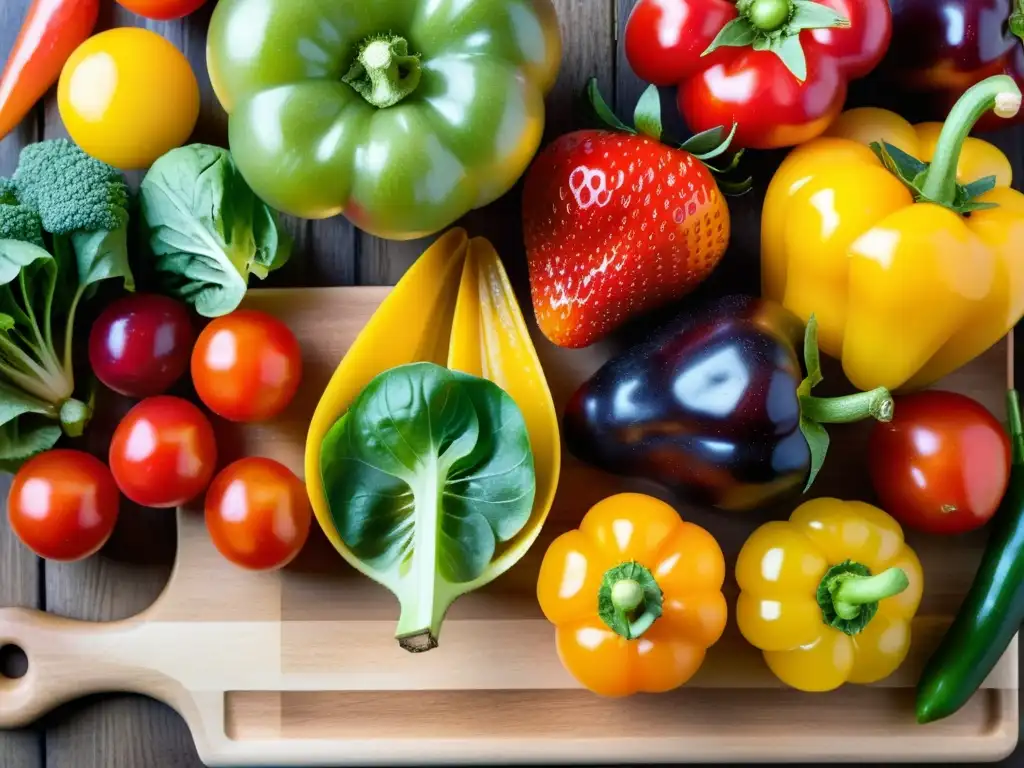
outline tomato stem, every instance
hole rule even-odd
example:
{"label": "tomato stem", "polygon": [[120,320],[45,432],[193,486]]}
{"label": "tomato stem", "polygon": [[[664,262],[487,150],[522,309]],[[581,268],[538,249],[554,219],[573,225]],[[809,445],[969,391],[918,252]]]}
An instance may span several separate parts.
{"label": "tomato stem", "polygon": [[1001,118],[1010,118],[1016,115],[1021,106],[1022,92],[1012,78],[1006,75],[996,75],[980,82],[966,91],[953,107],[942,129],[933,159],[925,174],[920,189],[925,200],[949,207],[956,203],[957,171],[964,143],[977,122],[986,112],[993,110]]}
{"label": "tomato stem", "polygon": [[751,0],[742,7],[742,12],[755,28],[764,32],[771,32],[781,28],[790,20],[793,8],[790,0]]}
{"label": "tomato stem", "polygon": [[640,638],[662,614],[663,594],[650,569],[636,562],[626,562],[612,568],[605,573],[598,594],[598,613],[603,622],[615,633],[628,640]]}
{"label": "tomato stem", "polygon": [[385,109],[398,103],[415,91],[419,84],[422,74],[419,56],[409,54],[407,41],[399,35],[373,36],[363,43],[349,71],[342,79],[372,105],[380,109]]}

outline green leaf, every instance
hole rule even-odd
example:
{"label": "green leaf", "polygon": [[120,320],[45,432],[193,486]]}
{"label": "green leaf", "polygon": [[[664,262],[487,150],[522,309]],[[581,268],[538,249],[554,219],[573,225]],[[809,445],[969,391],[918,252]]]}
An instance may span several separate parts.
{"label": "green leaf", "polygon": [[290,254],[290,238],[284,237],[276,221],[276,213],[258,200],[239,172],[227,150],[202,144],[193,144],[170,152],[156,161],[143,180],[141,187],[141,209],[157,271],[167,291],[194,305],[198,313],[207,317],[221,316],[237,309],[245,294],[250,273],[262,277],[285,262]]}
{"label": "green leaf", "polygon": [[723,142],[724,127],[720,126],[703,131],[694,135],[681,144],[680,148],[694,155],[699,158],[703,159],[705,153],[709,153],[719,148]]}
{"label": "green leaf", "polygon": [[596,78],[592,78],[588,81],[587,90],[587,95],[590,103],[597,117],[607,125],[615,130],[631,134],[637,133],[637,131],[623,123],[615,114],[604,99],[602,95]]}
{"label": "green leaf", "polygon": [[808,445],[810,453],[810,467],[807,481],[804,492],[810,489],[822,467],[830,444],[830,439],[827,431],[821,424],[801,416],[800,423],[800,429]]}
{"label": "green leaf", "polygon": [[[738,127],[738,123],[733,123],[732,127],[728,135],[721,141],[719,145],[703,153],[694,155],[702,161],[713,159],[727,152],[735,136]],[[742,149],[737,154],[742,155]]]}
{"label": "green leaf", "polygon": [[793,0],[793,12],[787,27],[788,31],[793,34],[805,29],[846,28],[851,26],[850,19],[824,4],[810,0]]}
{"label": "green leaf", "polygon": [[0,471],[15,472],[30,458],[55,446],[62,433],[61,427],[50,419],[30,414],[0,425]]}
{"label": "green leaf", "polygon": [[721,47],[744,47],[753,44],[758,37],[756,28],[746,19],[740,16],[726,24],[720,31],[702,55],[707,55]]}
{"label": "green leaf", "polygon": [[[134,291],[135,287],[134,278],[129,264],[128,249],[127,216],[125,216],[121,227],[114,230],[104,230],[92,232],[79,231],[70,235],[70,242],[75,256],[78,279],[78,287],[95,289],[100,282],[109,279],[122,279],[125,290]],[[89,290],[86,295],[91,295],[95,290]]]}
{"label": "green leaf", "polygon": [[0,426],[7,424],[26,414],[39,414],[54,417],[54,409],[52,405],[0,380]]}
{"label": "green leaf", "polygon": [[997,178],[994,174],[977,180],[965,185],[958,185],[957,190],[957,202],[960,206],[964,205],[994,189],[997,184]]}
{"label": "green leaf", "polygon": [[532,511],[536,486],[533,456],[523,416],[513,400],[494,383],[428,363],[415,363],[384,372],[371,381],[341,419],[329,431],[320,448],[321,473],[330,512],[339,535],[365,573],[394,592],[403,606],[397,634],[401,638],[428,637],[435,644],[444,614],[457,596],[490,580],[489,567],[500,544],[510,540],[525,527]]}
{"label": "green leaf", "polygon": [[820,361],[820,352],[818,342],[818,325],[816,317],[813,313],[806,324],[804,344],[804,359],[807,375],[808,392],[823,381],[823,376]]}
{"label": "green leaf", "polygon": [[755,51],[768,51],[772,49],[773,42],[774,38],[769,35],[758,35],[754,40],[751,47]]}
{"label": "green leaf", "polygon": [[773,39],[770,50],[778,56],[798,81],[805,82],[807,75],[807,68],[806,59],[799,36],[782,36]]}
{"label": "green leaf", "polygon": [[986,202],[968,201],[957,206],[957,212],[962,214],[995,209],[999,207],[997,203]]}
{"label": "green leaf", "polygon": [[638,131],[647,136],[657,141],[661,140],[663,130],[662,125],[660,94],[656,86],[651,85],[644,91],[635,109],[634,122]]}

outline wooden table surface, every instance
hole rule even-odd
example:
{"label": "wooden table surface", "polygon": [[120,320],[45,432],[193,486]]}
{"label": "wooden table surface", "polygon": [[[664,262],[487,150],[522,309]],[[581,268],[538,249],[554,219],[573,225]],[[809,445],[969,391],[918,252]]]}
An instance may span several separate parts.
{"label": "wooden table surface", "polygon": [[[0,523],[0,604],[36,607],[71,617],[99,621],[119,619],[136,613],[154,601],[170,574],[175,542],[174,520],[169,513],[125,508],[115,537],[99,556],[74,565],[45,564],[22,547],[11,534],[5,520]],[[0,734],[0,768],[169,768],[201,766],[185,724],[167,707],[139,697],[111,696],[74,703],[52,714],[31,730]],[[581,126],[585,114],[576,97],[588,78],[596,75],[606,96],[621,114],[629,115],[643,86],[627,68],[617,35],[634,0],[554,0],[560,15],[566,52],[557,88],[549,100],[549,137]],[[391,243],[368,237],[340,218],[322,222],[288,222],[298,242],[295,257],[267,284],[295,286],[394,284],[424,247],[426,241]],[[194,66],[202,91],[202,116],[193,140],[225,145],[226,120],[211,90],[205,68],[205,33],[214,1],[184,21],[160,23],[139,18],[105,0],[99,27],[146,26],[165,36],[185,53]],[[764,187],[782,153],[748,155],[746,166],[756,179],[755,192],[731,203],[735,224],[731,250],[707,290],[758,290],[759,213]],[[470,215],[464,223],[472,233],[488,236],[504,257],[509,271],[522,290],[524,271],[517,205],[518,189],[490,208]],[[0,143],[0,174],[11,174],[24,144],[66,135],[52,96],[11,135]],[[31,0],[0,0],[0,58],[6,58]],[[1014,158],[1018,188],[1024,176],[1024,132],[1005,131],[992,138]],[[1024,765],[1024,755],[1020,750],[1005,764]],[[1,479],[0,490],[5,496],[9,478]]]}

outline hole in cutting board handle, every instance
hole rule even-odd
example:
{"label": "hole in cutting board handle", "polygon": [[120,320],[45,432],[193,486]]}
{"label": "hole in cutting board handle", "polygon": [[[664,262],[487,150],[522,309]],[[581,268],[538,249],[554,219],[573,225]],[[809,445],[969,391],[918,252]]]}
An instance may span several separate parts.
{"label": "hole in cutting board handle", "polygon": [[21,647],[11,644],[0,646],[0,679],[17,680],[22,678],[27,674],[29,665],[28,658],[25,652]]}

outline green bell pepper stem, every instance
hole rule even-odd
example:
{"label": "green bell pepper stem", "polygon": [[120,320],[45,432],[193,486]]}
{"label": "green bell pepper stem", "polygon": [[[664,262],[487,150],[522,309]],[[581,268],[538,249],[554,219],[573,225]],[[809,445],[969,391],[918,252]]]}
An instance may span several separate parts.
{"label": "green bell pepper stem", "polygon": [[903,592],[909,585],[909,580],[905,572],[899,568],[890,568],[879,574],[868,577],[853,577],[843,580],[833,597],[833,604],[838,615],[844,618],[853,618],[858,614],[862,605],[870,603],[875,603]]}
{"label": "green bell pepper stem", "polygon": [[364,42],[349,71],[342,79],[372,105],[380,109],[385,109],[398,103],[415,91],[419,84],[422,73],[419,56],[409,54],[407,41],[398,35],[375,36]]}
{"label": "green bell pepper stem", "polygon": [[1001,118],[1013,118],[1021,107],[1022,96],[1020,88],[1010,76],[996,75],[980,82],[966,91],[952,109],[942,129],[933,159],[925,175],[920,188],[925,199],[948,207],[954,204],[956,196],[957,171],[964,142],[979,119],[991,109]]}

